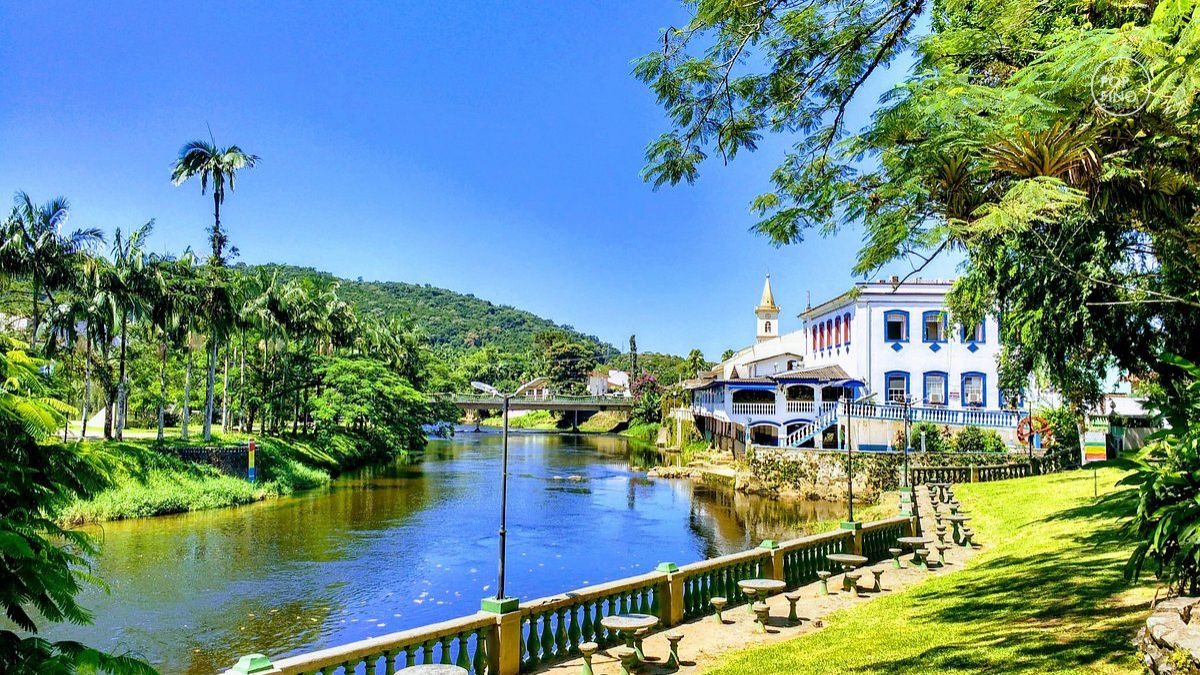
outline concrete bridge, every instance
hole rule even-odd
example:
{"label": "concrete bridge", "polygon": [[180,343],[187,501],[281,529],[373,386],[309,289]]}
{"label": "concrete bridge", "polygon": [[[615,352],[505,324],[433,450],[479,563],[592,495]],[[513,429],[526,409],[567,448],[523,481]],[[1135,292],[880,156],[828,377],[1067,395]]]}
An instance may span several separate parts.
{"label": "concrete bridge", "polygon": [[[509,404],[510,410],[544,410],[564,412],[568,411],[583,412],[614,411],[629,412],[633,406],[633,399],[625,397],[581,396],[552,395],[550,396],[523,396],[511,398]],[[499,411],[502,407],[502,400],[496,397],[482,394],[435,394],[434,399],[451,402],[466,412],[482,410],[492,410]]]}

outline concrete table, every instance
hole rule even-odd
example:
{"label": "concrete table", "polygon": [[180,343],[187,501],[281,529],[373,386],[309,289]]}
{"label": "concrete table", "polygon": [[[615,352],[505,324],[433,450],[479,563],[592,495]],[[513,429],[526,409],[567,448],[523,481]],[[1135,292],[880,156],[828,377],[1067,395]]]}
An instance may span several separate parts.
{"label": "concrete table", "polygon": [[851,590],[849,580],[845,575],[849,572],[868,563],[869,559],[863,556],[859,555],[844,553],[833,553],[826,556],[829,561],[841,566],[843,575],[843,591]]}
{"label": "concrete table", "polygon": [[952,540],[957,544],[961,544],[960,535],[962,525],[966,522],[970,520],[970,516],[960,513],[949,515],[946,519],[950,521],[952,525]]}
{"label": "concrete table", "polygon": [[645,659],[641,641],[636,634],[639,630],[652,628],[659,623],[659,618],[653,615],[632,613],[607,616],[601,619],[601,625],[606,628],[615,632],[626,640],[626,646],[633,649],[638,663],[642,663]]}
{"label": "concrete table", "polygon": [[916,553],[917,549],[922,547],[931,543],[931,539],[924,537],[902,537],[897,539],[897,542],[904,546],[909,547],[913,552],[912,565],[919,566]]}
{"label": "concrete table", "polygon": [[749,599],[748,605],[750,614],[754,614],[753,606],[760,596],[764,602],[771,593],[779,592],[786,589],[786,582],[773,579],[748,579],[737,582],[739,588]]}
{"label": "concrete table", "polygon": [[407,667],[397,671],[395,675],[468,675],[468,671],[460,667],[446,664],[421,664]]}

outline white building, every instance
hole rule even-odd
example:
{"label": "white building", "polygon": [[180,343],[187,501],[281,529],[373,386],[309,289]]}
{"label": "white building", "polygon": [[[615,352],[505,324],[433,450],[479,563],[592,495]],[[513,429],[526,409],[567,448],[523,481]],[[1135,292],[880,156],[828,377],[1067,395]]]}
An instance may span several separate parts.
{"label": "white building", "polygon": [[800,329],[782,333],[769,275],[755,311],[757,341],[719,365],[708,378],[692,382],[694,412],[704,432],[742,434],[754,443],[798,447],[823,447],[839,440],[850,420],[865,434],[854,445],[863,449],[884,449],[904,420],[991,427],[1011,432],[1019,418],[1015,411],[1006,410],[997,379],[998,330],[994,316],[969,330],[954,325],[944,303],[951,281],[929,280],[861,282],[845,293],[800,313]]}
{"label": "white building", "polygon": [[587,387],[590,396],[607,396],[630,397],[629,375],[624,371],[613,369],[604,370],[600,369],[589,374]]}

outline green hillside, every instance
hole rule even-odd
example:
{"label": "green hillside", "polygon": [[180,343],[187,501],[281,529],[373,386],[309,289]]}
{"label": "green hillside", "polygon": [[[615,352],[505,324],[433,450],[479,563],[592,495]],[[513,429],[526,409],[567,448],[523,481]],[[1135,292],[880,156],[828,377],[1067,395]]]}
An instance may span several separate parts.
{"label": "green hillside", "polygon": [[534,349],[534,335],[549,330],[564,330],[575,340],[595,344],[599,353],[607,353],[616,349],[594,337],[520,309],[430,285],[399,282],[358,281],[339,279],[328,273],[309,268],[275,264],[249,266],[277,270],[283,279],[307,276],[340,281],[339,295],[365,311],[379,311],[386,315],[401,314],[411,317],[421,328],[433,347],[458,352],[467,351],[487,345],[506,353],[524,353]]}

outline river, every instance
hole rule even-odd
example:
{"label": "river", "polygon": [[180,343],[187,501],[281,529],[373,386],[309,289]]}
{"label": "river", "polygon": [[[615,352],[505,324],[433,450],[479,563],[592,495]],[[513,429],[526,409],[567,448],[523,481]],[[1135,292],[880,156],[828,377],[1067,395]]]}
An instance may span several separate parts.
{"label": "river", "polygon": [[[431,441],[422,464],[375,467],[338,478],[329,487],[240,508],[105,524],[95,530],[104,543],[94,571],[109,584],[111,592],[87,591],[82,600],[96,615],[92,626],[57,626],[45,633],[51,639],[76,639],[107,650],[137,654],[167,673],[215,673],[246,653],[287,654],[338,644],[472,613],[482,597],[495,594],[500,438],[495,434],[465,434],[455,439]],[[507,592],[525,600],[649,571],[662,560],[682,564],[755,546],[763,539],[799,536],[813,520],[837,518],[841,508],[827,503],[787,504],[709,489],[685,480],[648,479],[626,440],[615,436],[515,434],[511,437]]]}

